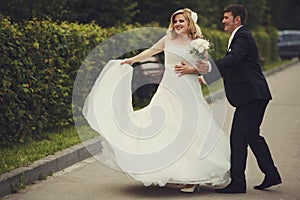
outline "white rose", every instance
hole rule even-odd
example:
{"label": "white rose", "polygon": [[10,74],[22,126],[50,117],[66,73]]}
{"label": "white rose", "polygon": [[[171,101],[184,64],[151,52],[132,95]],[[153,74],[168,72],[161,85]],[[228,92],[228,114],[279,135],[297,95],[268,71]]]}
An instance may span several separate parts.
{"label": "white rose", "polygon": [[207,40],[201,39],[197,39],[195,40],[194,40],[191,42],[191,46],[196,49],[199,49],[199,47],[203,47],[204,49],[208,49],[209,47],[209,42]]}
{"label": "white rose", "polygon": [[209,42],[205,40],[202,46],[206,49],[210,48],[209,47]]}
{"label": "white rose", "polygon": [[202,46],[199,46],[201,47],[197,47],[199,48],[197,49],[199,53],[201,53],[206,49]]}
{"label": "white rose", "polygon": [[196,40],[193,40],[191,43],[192,48],[197,49],[199,45],[198,44]]}

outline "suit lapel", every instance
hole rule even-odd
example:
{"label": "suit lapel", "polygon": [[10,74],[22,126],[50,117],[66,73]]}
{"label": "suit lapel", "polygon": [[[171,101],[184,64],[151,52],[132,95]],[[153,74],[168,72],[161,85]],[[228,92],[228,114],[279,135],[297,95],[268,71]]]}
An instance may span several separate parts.
{"label": "suit lapel", "polygon": [[226,53],[227,56],[231,51],[231,46],[235,38],[239,31],[240,32],[243,28],[244,30],[244,26],[243,26],[239,28],[232,39]]}

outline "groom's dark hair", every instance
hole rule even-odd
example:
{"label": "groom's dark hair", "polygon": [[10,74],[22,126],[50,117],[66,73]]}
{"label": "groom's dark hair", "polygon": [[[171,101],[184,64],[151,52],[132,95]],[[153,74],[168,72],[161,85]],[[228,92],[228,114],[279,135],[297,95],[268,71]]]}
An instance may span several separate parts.
{"label": "groom's dark hair", "polygon": [[241,24],[244,25],[246,24],[246,22],[248,15],[247,9],[242,5],[236,4],[232,4],[234,5],[230,5],[224,8],[223,13],[224,14],[226,12],[231,12],[233,17],[236,18],[234,17],[240,16],[241,20]]}

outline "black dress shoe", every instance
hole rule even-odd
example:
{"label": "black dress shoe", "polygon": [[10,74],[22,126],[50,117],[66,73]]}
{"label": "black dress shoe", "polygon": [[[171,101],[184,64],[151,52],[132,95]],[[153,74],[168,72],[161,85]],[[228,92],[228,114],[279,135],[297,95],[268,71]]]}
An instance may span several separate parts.
{"label": "black dress shoe", "polygon": [[229,185],[224,188],[215,190],[218,193],[226,193],[231,194],[242,193],[246,193],[246,184],[244,183],[235,183],[231,182]]}
{"label": "black dress shoe", "polygon": [[275,185],[281,184],[282,182],[280,177],[279,175],[275,177],[270,177],[266,176],[262,183],[263,184],[257,185],[259,186],[254,186],[254,189],[261,190],[263,190]]}

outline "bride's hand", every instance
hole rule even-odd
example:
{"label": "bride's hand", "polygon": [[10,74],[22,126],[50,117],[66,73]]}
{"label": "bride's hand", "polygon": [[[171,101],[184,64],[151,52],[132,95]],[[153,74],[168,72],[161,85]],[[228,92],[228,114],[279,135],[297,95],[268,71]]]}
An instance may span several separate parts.
{"label": "bride's hand", "polygon": [[198,76],[198,80],[200,84],[201,85],[205,85],[205,83],[202,77],[203,76]]}
{"label": "bride's hand", "polygon": [[126,58],[121,61],[121,65],[124,64],[130,64],[131,65],[132,64],[132,60],[130,58]]}

